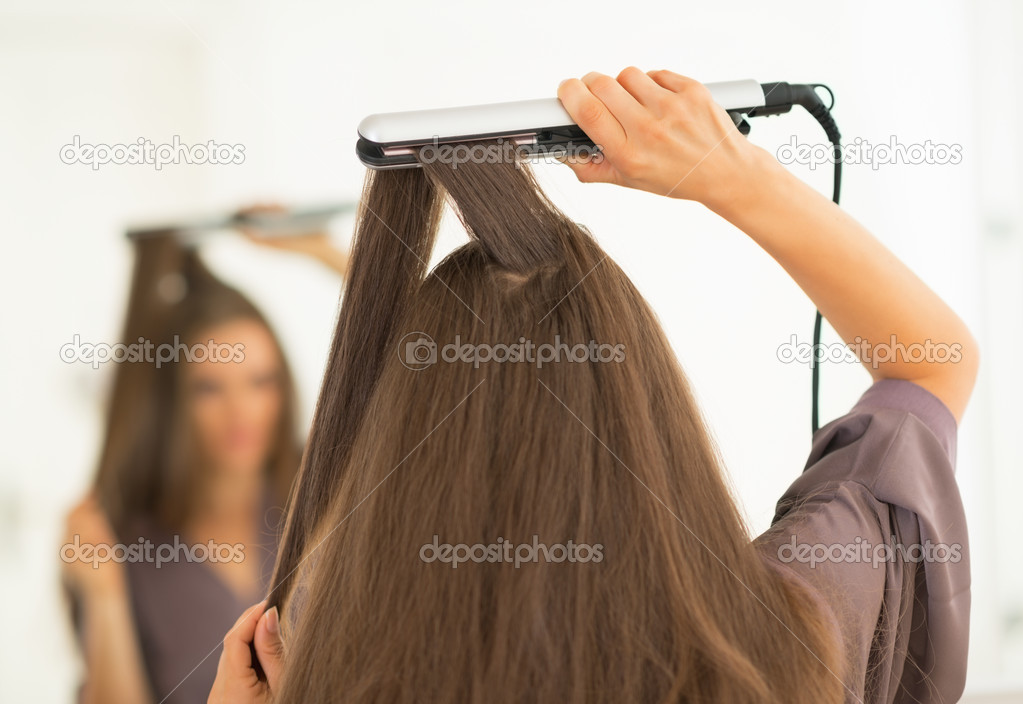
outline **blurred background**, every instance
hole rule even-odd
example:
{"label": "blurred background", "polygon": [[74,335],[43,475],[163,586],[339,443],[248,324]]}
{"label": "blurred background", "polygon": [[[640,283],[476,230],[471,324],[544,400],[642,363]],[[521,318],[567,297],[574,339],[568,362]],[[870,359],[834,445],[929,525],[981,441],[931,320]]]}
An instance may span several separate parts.
{"label": "blurred background", "polygon": [[[845,141],[959,146],[961,161],[941,164],[882,163],[845,165],[841,204],[901,257],[965,319],[982,346],[982,374],[959,434],[958,474],[970,523],[973,575],[971,658],[965,702],[1023,702],[1023,567],[1016,544],[1023,471],[1020,345],[1023,337],[1023,147],[1017,123],[1023,103],[1023,4],[1009,0],[914,3],[737,0],[726,4],[629,2],[483,4],[465,2],[172,2],[168,0],[16,3],[0,2],[0,215],[4,225],[0,275],[4,341],[0,363],[0,568],[4,626],[0,646],[0,701],[69,702],[82,668],[61,602],[57,567],[64,515],[85,491],[96,465],[110,368],[62,362],[58,350],[76,336],[94,343],[118,343],[132,262],[124,230],[133,223],[222,214],[259,200],[300,206],[357,200],[365,171],[354,154],[357,124],[368,113],[554,96],[560,80],[594,70],[614,75],[627,66],[670,69],[706,82],[741,78],[827,83],[836,95],[834,114]],[[779,345],[811,342],[814,307],[775,262],[742,234],[699,205],[601,185],[579,184],[567,167],[554,163],[536,167],[553,201],[589,228],[632,278],[659,314],[707,415],[754,534],[769,526],[775,501],[803,468],[810,442],[810,367],[778,360]],[[235,233],[209,237],[201,250],[210,267],[260,305],[281,338],[297,379],[303,424],[310,419],[337,310],[340,279],[310,259],[256,248]],[[60,150],[77,139],[86,144],[221,143],[243,146],[243,163],[166,166],[63,163]],[[846,412],[870,382],[859,365],[826,363],[822,370],[821,425]],[[823,144],[823,135],[810,115],[797,112],[754,122],[750,139],[772,151],[788,143]],[[830,197],[832,166],[793,164],[789,167]],[[449,216],[436,259],[465,239]],[[343,248],[353,226],[351,214],[332,221],[332,237]],[[839,340],[826,326],[824,343]]]}

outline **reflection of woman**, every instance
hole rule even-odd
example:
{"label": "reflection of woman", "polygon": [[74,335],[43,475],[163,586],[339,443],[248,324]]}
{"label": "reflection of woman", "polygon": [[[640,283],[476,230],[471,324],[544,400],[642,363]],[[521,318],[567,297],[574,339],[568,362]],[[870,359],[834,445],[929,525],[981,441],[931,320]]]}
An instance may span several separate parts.
{"label": "reflection of woman", "polygon": [[[878,564],[845,553],[816,566],[783,558],[789,540],[813,546],[958,545],[966,551],[966,526],[954,476],[956,428],[978,372],[976,344],[957,315],[861,226],[743,137],[702,85],[673,73],[628,70],[616,79],[594,74],[562,85],[562,100],[587,134],[607,149],[604,162],[572,165],[579,176],[699,200],[732,219],[778,259],[846,338],[955,343],[959,358],[866,363],[876,381],[848,413],[817,431],[807,466],[779,503],[774,530],[753,542],[730,493],[703,417],[656,317],[625,274],[586,232],[549,202],[523,167],[496,159],[371,174],[358,227],[352,269],[312,432],[275,569],[282,586],[240,618],[227,637],[211,702],[726,702],[730,704],[957,701],[964,685],[969,611],[969,560],[921,560],[898,554]],[[443,189],[473,237],[427,275]],[[460,352],[425,366],[400,343],[412,336],[442,348],[458,340]],[[507,556],[540,543],[551,549],[520,564]],[[248,653],[252,643],[268,679],[258,682]],[[548,358],[542,366],[528,356],[542,345]],[[423,551],[434,541],[447,545],[429,559]]]}
{"label": "reflection of woman", "polygon": [[[102,563],[67,562],[64,574],[73,594],[87,672],[79,699],[90,702],[194,702],[204,699],[214,677],[217,647],[225,630],[244,607],[266,590],[273,563],[280,511],[299,463],[292,381],[281,348],[265,319],[243,294],[214,277],[193,250],[182,246],[172,234],[136,240],[135,270],[125,328],[125,343],[151,342],[152,358],[118,365],[108,413],[105,439],[94,491],[68,515],[68,540],[82,544],[139,545],[139,558]],[[308,252],[343,274],[346,258],[321,235],[273,240],[269,244]],[[167,361],[170,349],[177,348],[177,358]]]}

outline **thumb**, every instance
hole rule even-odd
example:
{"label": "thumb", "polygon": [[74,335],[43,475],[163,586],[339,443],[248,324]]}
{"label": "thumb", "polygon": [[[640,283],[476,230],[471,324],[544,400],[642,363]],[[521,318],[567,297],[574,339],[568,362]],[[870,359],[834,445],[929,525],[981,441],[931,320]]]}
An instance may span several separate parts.
{"label": "thumb", "polygon": [[273,692],[280,681],[280,675],[283,668],[284,645],[280,635],[278,610],[276,605],[263,614],[257,625],[254,637],[254,647],[261,666],[266,675],[268,688]]}

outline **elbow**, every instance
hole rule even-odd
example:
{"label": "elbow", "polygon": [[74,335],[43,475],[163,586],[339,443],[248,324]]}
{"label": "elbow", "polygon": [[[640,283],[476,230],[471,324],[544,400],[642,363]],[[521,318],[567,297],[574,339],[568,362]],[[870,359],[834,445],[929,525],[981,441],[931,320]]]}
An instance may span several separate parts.
{"label": "elbow", "polygon": [[978,379],[980,366],[980,345],[967,327],[963,325],[954,350],[954,355],[944,364],[940,374],[934,378],[939,391],[938,395],[945,403],[955,416],[957,423],[961,421]]}
{"label": "elbow", "polygon": [[961,383],[965,397],[963,401],[964,408],[972,393],[979,375],[981,357],[979,344],[968,328],[964,324],[963,329],[963,339],[959,373],[962,378]]}
{"label": "elbow", "polygon": [[907,378],[930,391],[943,402],[953,415],[957,423],[960,423],[973,392],[979,374],[980,362],[979,344],[964,324],[963,324],[954,341],[948,344],[946,358],[940,361],[936,360],[929,364],[928,372],[919,376]]}

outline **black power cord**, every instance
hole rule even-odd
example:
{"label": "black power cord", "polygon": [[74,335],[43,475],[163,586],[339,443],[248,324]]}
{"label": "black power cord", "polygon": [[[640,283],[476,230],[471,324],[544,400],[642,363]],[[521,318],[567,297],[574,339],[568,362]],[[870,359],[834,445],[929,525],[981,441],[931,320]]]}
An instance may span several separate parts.
{"label": "black power cord", "polygon": [[[823,86],[831,96],[831,104],[827,107],[821,106],[808,110],[822,126],[833,148],[834,168],[832,201],[837,205],[840,199],[842,158],[841,135],[834,120],[831,116],[830,111],[834,104],[834,95],[827,86]],[[812,383],[812,407],[811,414],[812,432],[816,433],[819,428],[819,412],[818,403],[819,393],[820,363],[819,356],[822,321],[822,313],[817,309],[815,316],[811,362]]]}
{"label": "black power cord", "polygon": [[[750,117],[781,114],[789,111],[793,105],[800,105],[814,117],[824,130],[833,150],[834,166],[833,195],[832,199],[835,204],[839,204],[842,159],[841,136],[837,125],[830,114],[835,102],[834,95],[830,88],[823,84],[791,84],[783,82],[761,84],[765,95],[765,105],[747,112]],[[816,433],[819,428],[819,392],[820,370],[818,357],[821,345],[822,313],[817,309],[815,316],[811,362],[811,384],[812,404],[811,415],[812,433]],[[819,87],[827,91],[830,97],[830,103],[826,107],[816,91]]]}

